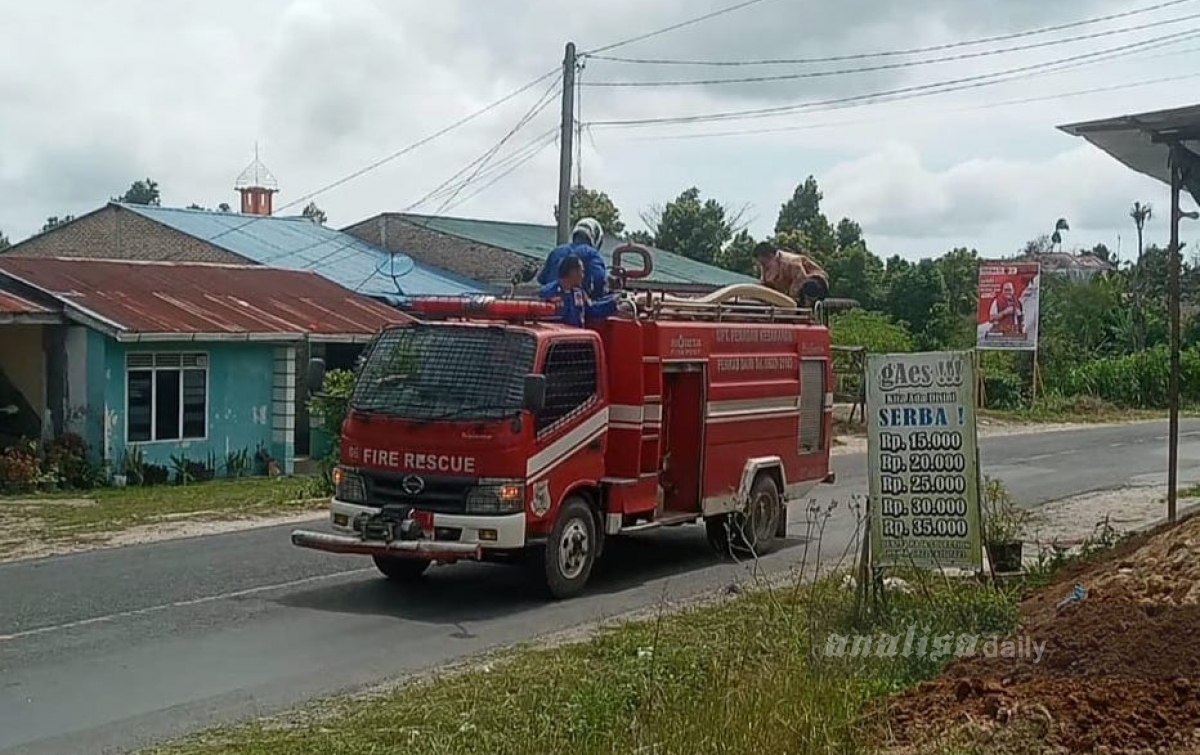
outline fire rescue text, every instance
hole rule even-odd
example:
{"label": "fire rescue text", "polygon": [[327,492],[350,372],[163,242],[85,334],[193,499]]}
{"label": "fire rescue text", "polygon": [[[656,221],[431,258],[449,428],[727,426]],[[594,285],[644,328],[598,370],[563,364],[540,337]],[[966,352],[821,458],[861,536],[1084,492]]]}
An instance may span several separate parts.
{"label": "fire rescue text", "polygon": [[361,453],[362,463],[372,466],[397,468],[402,467],[408,469],[433,472],[474,473],[476,468],[476,459],[471,457],[416,453],[384,449],[363,448]]}

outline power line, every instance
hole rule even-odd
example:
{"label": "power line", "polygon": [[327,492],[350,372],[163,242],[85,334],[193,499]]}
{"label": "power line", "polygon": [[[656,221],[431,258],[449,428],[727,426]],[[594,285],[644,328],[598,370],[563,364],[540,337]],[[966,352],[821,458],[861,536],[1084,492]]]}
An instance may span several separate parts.
{"label": "power line", "polygon": [[[477,177],[477,181],[485,180],[502,173],[516,163],[522,162],[532,154],[539,152],[547,146],[557,143],[559,127],[554,127],[528,142],[520,148],[510,153],[500,160],[493,163]],[[444,191],[441,196],[446,196]],[[457,201],[456,205],[462,203]]]}
{"label": "power line", "polygon": [[[442,196],[456,178],[477,165],[476,173],[459,184],[450,196],[434,214],[440,213],[455,195],[473,182],[488,160],[552,101],[554,92],[559,88],[557,80],[551,86],[502,138],[498,143],[481,156],[470,163],[438,187],[401,211],[406,212],[431,198]],[[312,269],[326,262],[339,253],[353,244],[351,240],[304,264],[303,269]],[[267,264],[280,257],[297,254],[327,242],[322,241],[296,250],[291,250],[284,254],[264,260],[262,264]],[[381,264],[360,286],[382,271]],[[394,280],[398,276],[393,270],[391,274]]]}
{"label": "power line", "polygon": [[982,87],[1019,78],[1026,78],[1067,69],[1120,58],[1144,49],[1152,49],[1199,36],[1200,32],[1190,30],[1166,36],[1106,49],[989,73],[845,97],[764,108],[670,117],[601,121],[592,122],[592,127],[639,127],[772,117],[828,106],[869,101],[885,98],[906,99],[949,91]]}
{"label": "power line", "polygon": [[547,91],[542,94],[530,109],[500,140],[481,155],[419,199],[407,206],[402,212],[407,212],[423,204],[444,190],[458,178],[475,168],[476,172],[459,184],[459,190],[471,183],[476,175],[499,150],[517,133],[542,111],[552,100],[553,95],[558,91],[559,82],[555,80]]}
{"label": "power line", "polygon": [[629,58],[599,55],[600,50],[584,54],[599,60],[622,63],[650,65],[703,66],[747,66],[824,63],[918,54],[1015,39],[1069,29],[1142,14],[1196,0],[1170,0],[1136,9],[1067,23],[963,41],[913,48],[810,58],[773,59],[729,61],[669,59]]}
{"label": "power line", "polygon": [[581,53],[582,56],[593,56],[599,53],[625,46],[661,35],[755,5],[765,0],[746,0],[743,2],[722,8],[715,11],[646,33],[631,37],[624,40]]}
{"label": "power line", "polygon": [[[557,67],[495,101],[481,108],[445,127],[401,149],[354,172],[303,196],[279,208],[281,211],[308,201],[328,191],[341,186],[429,143],[495,109],[558,73]],[[202,240],[210,243],[231,233],[239,231],[251,224],[269,216],[255,215],[244,223],[233,226]]]}
{"label": "power line", "polygon": [[[1093,88],[1069,91],[958,108],[947,108],[927,113],[933,115],[972,112],[1016,105],[1050,101],[1101,93],[1105,93],[1200,78],[1200,71],[1180,75]],[[671,141],[792,132],[878,123],[878,118],[858,118],[844,121],[829,121],[792,126],[758,129],[746,129],[640,137],[635,141]]]}
{"label": "power line", "polygon": [[447,209],[452,209],[468,202],[475,197],[482,193],[514,172],[557,141],[557,134],[552,132],[551,137],[535,149],[513,164],[507,169],[469,195],[463,198]]}
{"label": "power line", "polygon": [[[355,238],[344,243],[315,259],[305,264],[302,269],[311,270],[324,263],[331,262],[333,257],[354,244],[359,239]],[[481,175],[487,176],[492,172],[491,168],[502,169],[514,155],[518,155],[531,145],[545,139],[546,134],[552,135],[558,130],[556,128],[543,134],[530,143],[504,158],[500,163],[494,163],[488,171]],[[446,181],[443,190],[439,192],[430,194],[422,200],[435,199],[445,196],[450,189]],[[325,242],[320,242],[297,250],[293,250],[290,254],[297,254]],[[382,266],[378,266],[377,271],[368,276],[368,280],[376,274],[382,271]],[[402,212],[409,212],[416,204],[406,207]],[[263,264],[269,264],[274,258],[263,260]],[[464,182],[458,189],[464,188],[470,182]],[[442,212],[444,208],[439,208],[438,212]],[[286,255],[278,255],[281,257]]]}
{"label": "power line", "polygon": [[584,86],[599,87],[675,87],[774,82],[893,70],[1011,53],[1133,32],[1193,20],[1200,18],[1200,12],[1189,15],[1133,26],[1059,39],[1047,40],[1002,48],[957,54],[918,60],[882,64],[871,66],[838,69],[829,71],[814,71],[776,75],[734,78],[662,81],[610,81],[590,82]]}

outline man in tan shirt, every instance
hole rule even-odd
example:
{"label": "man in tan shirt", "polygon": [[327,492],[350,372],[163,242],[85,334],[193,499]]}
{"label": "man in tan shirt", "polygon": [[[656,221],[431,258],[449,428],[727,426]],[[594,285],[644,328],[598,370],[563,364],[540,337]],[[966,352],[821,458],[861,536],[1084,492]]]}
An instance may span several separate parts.
{"label": "man in tan shirt", "polygon": [[762,285],[785,294],[794,299],[799,306],[811,306],[818,301],[825,299],[829,291],[828,275],[817,263],[808,256],[779,250],[769,242],[762,242],[755,249],[755,257],[760,267]]}

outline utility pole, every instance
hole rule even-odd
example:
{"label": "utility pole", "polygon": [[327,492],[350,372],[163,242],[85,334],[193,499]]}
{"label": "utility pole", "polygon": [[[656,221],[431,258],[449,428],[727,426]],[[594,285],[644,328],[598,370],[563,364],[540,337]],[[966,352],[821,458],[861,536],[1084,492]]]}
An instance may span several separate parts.
{"label": "utility pole", "polygon": [[563,81],[560,150],[560,166],[557,229],[557,244],[569,242],[570,224],[571,179],[574,129],[574,102],[576,62],[576,48],[574,42],[568,42],[566,48],[563,69]]}

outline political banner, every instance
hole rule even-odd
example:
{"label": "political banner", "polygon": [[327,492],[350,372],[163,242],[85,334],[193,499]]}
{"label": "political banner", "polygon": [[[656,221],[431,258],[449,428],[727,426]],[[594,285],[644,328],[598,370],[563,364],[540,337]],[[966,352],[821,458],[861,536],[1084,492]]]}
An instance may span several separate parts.
{"label": "political banner", "polygon": [[977,320],[977,348],[997,350],[1036,350],[1038,341],[1040,272],[1040,264],[1036,262],[985,262],[980,263]]}
{"label": "political banner", "polygon": [[869,355],[867,362],[868,456],[871,550],[871,562],[877,566],[904,566],[982,569],[982,543],[978,467],[974,364],[971,352],[939,352],[933,353]]}

